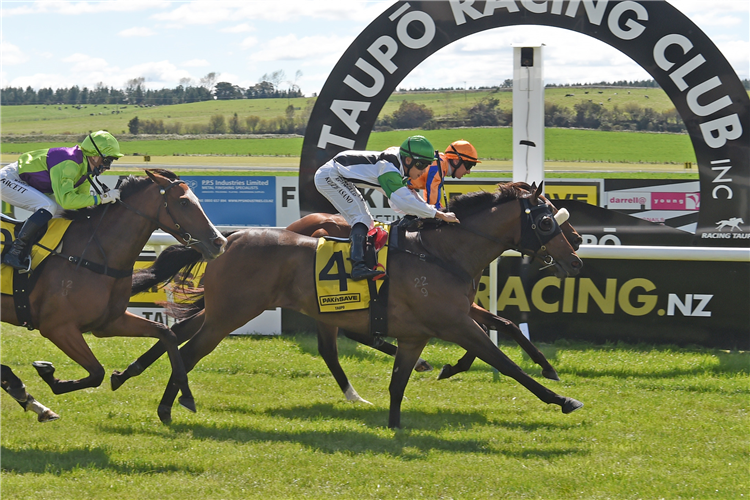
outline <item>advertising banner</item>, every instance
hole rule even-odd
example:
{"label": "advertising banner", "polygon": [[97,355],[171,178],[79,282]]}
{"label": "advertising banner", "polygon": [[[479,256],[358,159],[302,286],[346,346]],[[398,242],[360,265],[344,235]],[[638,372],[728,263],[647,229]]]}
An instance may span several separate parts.
{"label": "advertising banner", "polygon": [[[519,257],[504,257],[499,261],[497,310],[499,315],[518,323],[528,323],[532,341],[552,342],[559,339],[578,339],[596,342],[673,343],[681,346],[692,344],[728,349],[750,349],[750,310],[747,299],[750,295],[750,263],[704,261],[585,259],[581,275],[560,280],[546,270],[540,271],[538,264]],[[486,309],[489,305],[489,276],[484,276],[476,300]]]}

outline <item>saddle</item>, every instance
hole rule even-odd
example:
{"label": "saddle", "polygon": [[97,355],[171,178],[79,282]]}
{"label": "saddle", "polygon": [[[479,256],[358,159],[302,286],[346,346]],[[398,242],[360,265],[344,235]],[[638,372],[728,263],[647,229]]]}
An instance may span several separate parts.
{"label": "saddle", "polygon": [[[62,238],[72,221],[65,219],[56,218],[50,220],[46,227],[40,231],[37,237],[31,242],[30,253],[32,264],[30,273],[21,273],[9,266],[2,265],[0,269],[0,292],[4,295],[13,295],[18,319],[21,324],[31,330],[35,329],[31,321],[29,297],[40,274],[39,271],[46,258],[56,252],[62,251]],[[8,251],[23,222],[3,215],[0,219],[0,230],[2,250],[2,256]]]}

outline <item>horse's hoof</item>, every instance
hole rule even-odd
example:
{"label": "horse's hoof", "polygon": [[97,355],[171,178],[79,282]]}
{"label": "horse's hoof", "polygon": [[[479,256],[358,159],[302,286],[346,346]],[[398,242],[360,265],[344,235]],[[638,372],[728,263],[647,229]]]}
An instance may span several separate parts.
{"label": "horse's hoof", "polygon": [[414,370],[417,372],[428,372],[433,370],[433,367],[427,361],[420,358],[420,359],[415,366]]}
{"label": "horse's hoof", "polygon": [[562,411],[564,414],[568,414],[584,406],[582,402],[579,401],[572,398],[568,398],[566,397],[564,402],[562,405]]}
{"label": "horse's hoof", "polygon": [[55,368],[51,362],[43,361],[36,361],[31,364],[37,371],[40,376],[52,375],[55,371]]}
{"label": "horse's hoof", "polygon": [[442,368],[437,378],[439,380],[450,378],[453,374],[454,373],[451,373],[452,366],[448,364],[447,364],[442,367]]}
{"label": "horse's hoof", "polygon": [[54,412],[48,409],[47,410],[43,412],[44,413],[38,415],[38,422],[43,423],[50,422],[56,420],[60,418],[60,416]]}
{"label": "horse's hoof", "polygon": [[198,412],[197,411],[194,399],[195,398],[191,397],[181,396],[178,400],[180,405],[182,406],[188,410],[194,413]]}
{"label": "horse's hoof", "polygon": [[554,369],[550,369],[548,370],[546,369],[542,371],[542,375],[546,378],[555,381],[560,381],[560,379],[557,373]]}
{"label": "horse's hoof", "polygon": [[111,386],[111,391],[115,391],[122,386],[123,382],[124,381],[119,378],[123,375],[123,373],[118,371],[114,371],[111,376],[110,378]]}
{"label": "horse's hoof", "polygon": [[166,425],[171,423],[172,420],[171,415],[171,406],[163,405],[160,404],[157,411],[158,416],[161,422]]}

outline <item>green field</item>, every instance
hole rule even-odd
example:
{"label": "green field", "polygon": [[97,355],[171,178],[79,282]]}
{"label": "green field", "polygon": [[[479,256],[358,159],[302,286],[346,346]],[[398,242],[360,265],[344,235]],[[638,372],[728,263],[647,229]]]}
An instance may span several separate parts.
{"label": "green field", "polygon": [[[695,163],[696,159],[689,136],[679,134],[665,134],[610,132],[552,128],[545,131],[545,158],[551,161],[580,161],[618,163],[667,163],[682,164],[688,161]],[[122,141],[121,151],[127,155],[173,156],[182,155],[272,156],[299,156],[302,148],[302,138],[284,138],[240,139],[213,138],[205,139]],[[454,130],[428,130],[377,132],[371,134],[367,149],[378,150],[400,144],[408,134],[423,133],[437,148],[444,149],[452,141],[463,138],[473,143],[482,159],[508,160],[512,157],[512,128],[466,128]],[[0,147],[3,154],[18,154],[31,150],[59,146],[59,143],[40,142],[28,143],[3,142]]]}
{"label": "green field", "polygon": [[[170,371],[165,359],[114,393],[106,386],[55,396],[35,373],[30,361],[41,359],[53,361],[61,378],[79,378],[86,373],[36,332],[3,325],[2,360],[24,379],[31,393],[62,416],[60,421],[40,425],[2,392],[2,498],[107,499],[331,499],[394,498],[417,499],[739,499],[747,497],[750,485],[748,396],[750,381],[748,354],[695,348],[555,343],[540,346],[560,374],[562,382],[546,381],[515,345],[501,344],[502,349],[528,372],[557,392],[582,400],[586,406],[571,415],[563,415],[556,406],[545,406],[515,381],[503,377],[495,381],[490,367],[478,361],[470,372],[438,382],[435,372],[413,374],[403,403],[403,431],[387,430],[388,384],[392,362],[382,354],[340,338],[342,364],[357,391],[375,406],[347,403],[317,352],[315,335],[227,339],[189,375],[198,408],[197,415],[176,407],[172,426],[160,425],[155,411]],[[108,371],[123,368],[154,341],[138,339],[98,339],[86,338]],[[455,361],[463,352],[455,346],[433,341],[423,355],[436,366]]]}
{"label": "green field", "polygon": [[[295,113],[304,115],[306,109],[314,104],[315,98],[296,98],[292,99],[252,99],[213,101],[176,105],[143,107],[131,105],[83,105],[79,108],[68,105],[55,106],[33,105],[0,107],[0,124],[3,136],[31,134],[81,134],[100,129],[108,130],[114,134],[127,134],[128,122],[137,115],[140,120],[163,120],[165,124],[180,122],[183,126],[193,124],[206,124],[212,115],[222,114],[227,120],[236,112],[241,120],[253,115],[265,119],[283,116],[288,105],[294,106]],[[545,90],[545,102],[572,108],[574,104],[590,100],[600,102],[606,108],[634,103],[662,112],[675,107],[664,91],[657,88],[586,88],[549,88]],[[425,105],[434,111],[435,116],[449,116],[490,96],[499,100],[501,109],[512,109],[512,91],[493,91],[412,92],[395,93],[389,99],[380,113],[380,117],[392,114],[404,99]],[[570,98],[565,95],[576,94]]]}

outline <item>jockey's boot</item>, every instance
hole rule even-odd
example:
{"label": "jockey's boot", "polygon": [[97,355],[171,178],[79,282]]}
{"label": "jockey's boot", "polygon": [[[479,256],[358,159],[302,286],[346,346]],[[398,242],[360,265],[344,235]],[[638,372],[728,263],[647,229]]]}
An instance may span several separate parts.
{"label": "jockey's boot", "polygon": [[355,281],[366,279],[371,279],[383,275],[382,271],[372,269],[367,266],[364,261],[365,245],[368,229],[366,225],[361,223],[356,223],[352,229],[350,234],[351,246],[350,258],[352,265],[351,278]]}
{"label": "jockey's boot", "polygon": [[28,272],[31,267],[31,261],[29,253],[31,243],[37,234],[47,223],[52,217],[51,213],[45,209],[39,209],[25,221],[11,247],[2,260],[2,263],[10,266],[16,269]]}

